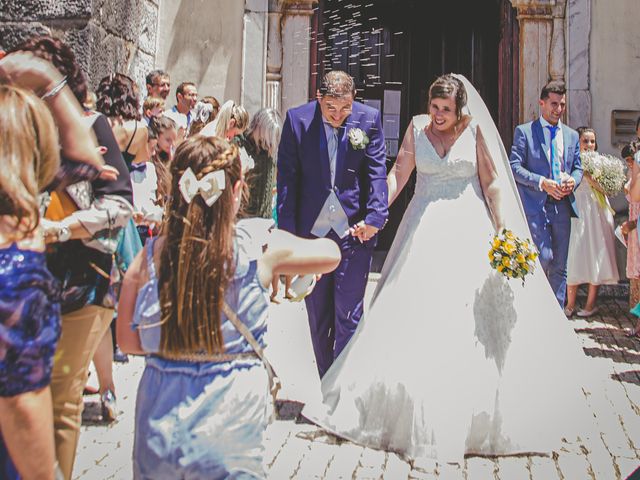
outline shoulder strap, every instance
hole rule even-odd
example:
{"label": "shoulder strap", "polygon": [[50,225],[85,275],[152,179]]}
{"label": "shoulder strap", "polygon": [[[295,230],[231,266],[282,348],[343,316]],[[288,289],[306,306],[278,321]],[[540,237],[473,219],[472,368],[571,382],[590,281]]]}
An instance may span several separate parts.
{"label": "shoulder strap", "polygon": [[124,151],[125,153],[129,153],[128,151],[134,139],[137,132],[138,125],[138,121],[136,120],[135,119],[134,131]]}
{"label": "shoulder strap", "polygon": [[149,239],[147,243],[147,260],[148,270],[151,278],[156,278],[156,272],[154,260],[154,249],[155,241],[160,237],[154,237]]}
{"label": "shoulder strap", "polygon": [[259,344],[256,339],[243,322],[239,319],[237,315],[230,307],[225,300],[222,310],[234,326],[250,345],[263,363],[268,374],[271,394],[275,405],[277,393],[281,387],[281,383],[272,366],[265,356],[262,348]]}

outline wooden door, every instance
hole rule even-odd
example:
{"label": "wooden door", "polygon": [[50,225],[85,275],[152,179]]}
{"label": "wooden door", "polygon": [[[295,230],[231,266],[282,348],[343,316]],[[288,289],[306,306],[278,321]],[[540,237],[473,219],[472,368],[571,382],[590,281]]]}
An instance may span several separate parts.
{"label": "wooden door", "polygon": [[[405,129],[414,115],[426,112],[428,87],[440,74],[452,72],[463,74],[474,84],[487,104],[509,149],[518,106],[517,91],[517,63],[512,60],[518,53],[518,34],[515,13],[509,0],[371,0],[364,2],[341,0],[325,0],[320,2],[313,23],[310,92],[314,95],[323,72],[333,69],[345,70],[354,77],[358,90],[357,99],[379,107],[382,111],[388,148],[387,167],[391,168]],[[384,250],[389,248],[405,209],[412,196],[414,183],[413,178],[391,208],[389,222],[380,236],[378,248]]]}

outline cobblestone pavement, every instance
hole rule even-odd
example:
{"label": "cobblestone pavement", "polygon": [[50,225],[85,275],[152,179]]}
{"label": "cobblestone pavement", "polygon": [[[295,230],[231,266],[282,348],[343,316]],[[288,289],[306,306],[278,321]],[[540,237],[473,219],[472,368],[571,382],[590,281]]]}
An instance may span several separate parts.
{"label": "cobblestone pavement", "polygon": [[[285,401],[281,410],[282,416],[268,428],[265,436],[266,460],[269,479],[384,479],[539,480],[626,479],[640,466],[640,340],[627,338],[622,329],[631,326],[632,318],[627,312],[625,301],[604,298],[598,315],[589,319],[571,320],[594,367],[604,367],[611,373],[605,391],[591,393],[587,398],[599,430],[599,437],[584,442],[580,445],[566,443],[559,453],[549,457],[531,456],[484,458],[478,457],[467,458],[461,463],[407,463],[396,454],[365,448],[336,438],[309,424],[296,422],[296,414],[301,407],[300,403]],[[143,359],[133,357],[129,363],[115,366],[115,379],[118,391],[118,405],[122,413],[114,424],[106,425],[101,422],[97,396],[85,398],[86,409],[75,468],[75,479],[130,479],[135,395],[138,380],[143,368]],[[284,303],[274,308],[270,332],[270,356],[285,385],[279,397],[302,401],[320,393],[302,305]]]}

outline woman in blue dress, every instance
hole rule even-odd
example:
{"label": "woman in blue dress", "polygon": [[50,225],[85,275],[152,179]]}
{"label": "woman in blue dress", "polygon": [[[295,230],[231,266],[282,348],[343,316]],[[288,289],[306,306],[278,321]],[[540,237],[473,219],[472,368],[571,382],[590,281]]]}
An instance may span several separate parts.
{"label": "woman in blue dress", "polygon": [[[260,350],[264,345],[269,300],[267,289],[274,274],[326,273],[334,269],[340,260],[340,253],[335,243],[326,239],[304,240],[277,230],[264,236],[248,233],[256,230],[235,223],[243,186],[243,178],[237,146],[216,137],[195,136],[188,139],[178,148],[172,167],[172,188],[167,211],[171,212],[162,235],[151,240],[131,266],[126,275],[120,300],[117,334],[119,345],[128,353],[148,355],[137,398],[133,459],[135,479],[173,479],[264,478],[262,436],[272,412],[268,373],[250,342],[255,339]],[[236,327],[237,321],[250,334],[242,333]]]}

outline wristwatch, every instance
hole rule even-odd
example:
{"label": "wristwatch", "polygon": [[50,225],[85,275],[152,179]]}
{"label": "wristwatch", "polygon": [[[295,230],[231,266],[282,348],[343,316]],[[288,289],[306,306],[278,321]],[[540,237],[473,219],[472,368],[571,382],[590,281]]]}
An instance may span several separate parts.
{"label": "wristwatch", "polygon": [[60,242],[64,242],[68,241],[71,237],[71,230],[65,225],[61,225],[58,227],[57,234],[57,241]]}

